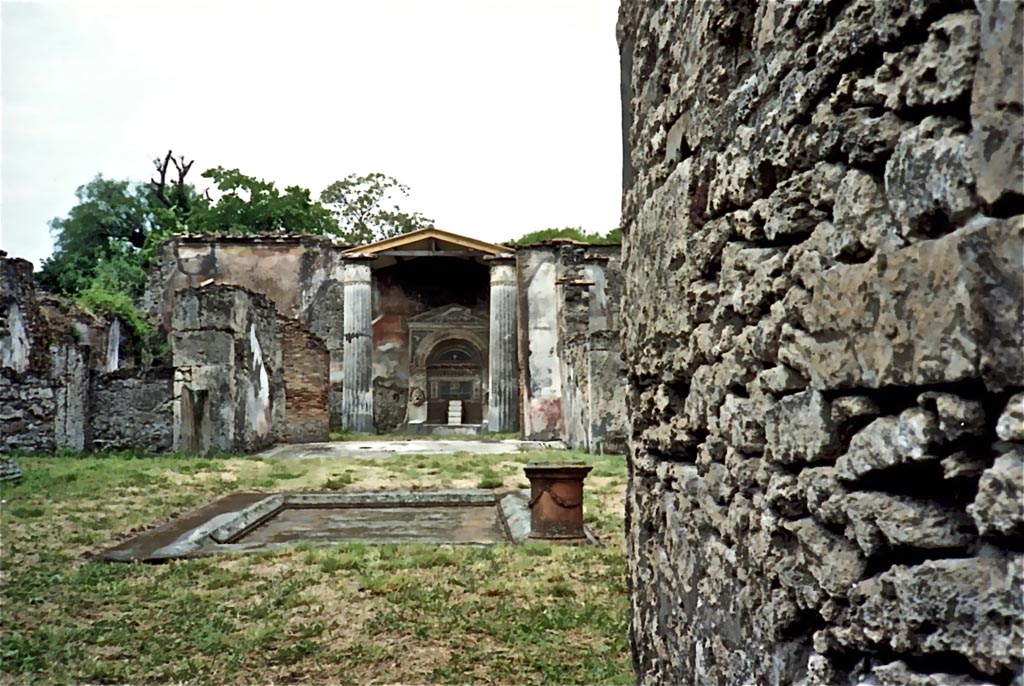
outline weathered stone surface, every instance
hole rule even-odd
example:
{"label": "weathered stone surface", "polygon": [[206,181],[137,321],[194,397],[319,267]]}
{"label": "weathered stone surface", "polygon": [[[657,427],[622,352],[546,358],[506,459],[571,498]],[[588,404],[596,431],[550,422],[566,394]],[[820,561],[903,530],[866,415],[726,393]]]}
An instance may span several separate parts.
{"label": "weathered stone surface", "polygon": [[1024,448],[1015,447],[996,458],[994,465],[982,474],[979,484],[977,497],[968,509],[976,524],[978,530],[983,536],[1024,537]]}
{"label": "weathered stone surface", "polygon": [[904,246],[905,242],[885,196],[883,187],[874,176],[858,170],[851,170],[844,176],[837,192],[833,213],[835,233],[844,238],[830,251],[830,257],[835,259],[868,256],[877,252],[886,253],[892,252]]}
{"label": "weathered stone surface", "polygon": [[945,673],[924,674],[910,669],[904,662],[898,661],[874,667],[870,670],[870,674],[858,683],[864,686],[995,686],[991,681],[980,681],[968,676]]}
{"label": "weathered stone surface", "polygon": [[955,102],[970,92],[973,82],[978,49],[978,15],[974,12],[962,12],[945,16],[931,24],[926,42],[909,46],[900,52],[888,53],[883,57],[883,63],[872,76],[858,81],[855,87],[855,98],[861,103],[885,106],[892,110]]}
{"label": "weathered stone surface", "polygon": [[837,472],[843,480],[855,480],[873,472],[916,461],[934,459],[930,451],[942,441],[938,420],[935,415],[920,408],[910,408],[897,417],[882,417],[875,420],[852,437],[847,452],[836,461]]}
{"label": "weathered stone surface", "polygon": [[798,487],[805,501],[808,510],[815,519],[827,525],[843,525],[848,521],[843,507],[846,493],[837,477],[835,467],[811,467],[802,470],[798,476]]}
{"label": "weathered stone surface", "polygon": [[949,479],[971,478],[979,476],[989,465],[988,451],[976,448],[970,451],[964,450],[956,451],[945,457],[940,461],[944,478]]}
{"label": "weathered stone surface", "polygon": [[928,561],[914,567],[896,566],[886,572],[860,583],[852,594],[850,611],[836,630],[826,630],[827,639],[846,649],[864,650],[876,646],[911,655],[955,653],[963,655],[978,670],[990,674],[1017,667],[1024,647],[1024,627],[1020,620],[1024,608],[1020,588],[1024,580],[1024,558],[1018,555],[1005,558],[995,557]]}
{"label": "weathered stone surface", "polygon": [[728,395],[722,406],[720,417],[722,431],[730,440],[731,444],[741,451],[748,454],[759,453],[765,449],[765,425],[761,414],[756,411],[757,403],[751,399]]}
{"label": "weathered stone surface", "polygon": [[931,409],[938,415],[939,423],[939,429],[946,440],[951,442],[962,438],[983,436],[986,430],[984,407],[980,401],[968,399],[949,393],[928,392],[918,396],[918,403],[923,407]]}
{"label": "weathered stone surface", "polygon": [[1019,58],[1024,30],[1024,6],[1016,2],[977,2],[980,15],[980,51],[971,97],[971,114],[972,124],[970,165],[976,179],[978,193],[985,202],[994,203],[1006,196],[1020,195],[1024,186],[1024,167],[1020,162],[1024,154],[1024,119],[1020,116],[1024,105],[1024,66]]}
{"label": "weathered stone surface", "polygon": [[834,457],[840,447],[835,426],[832,422],[830,406],[819,391],[807,391],[784,397],[768,410],[766,417],[766,437],[771,459],[783,463],[812,463],[828,460]]}
{"label": "weathered stone surface", "polygon": [[937,239],[916,243],[883,258],[879,256],[862,265],[837,265],[813,277],[810,299],[801,315],[807,330],[784,325],[780,358],[810,379],[814,388],[880,387],[885,385],[942,383],[983,376],[997,389],[1021,382],[1024,363],[1010,359],[1010,348],[1021,343],[1021,303],[1009,255],[1022,253],[1022,222],[1015,219],[961,230]]}
{"label": "weathered stone surface", "polygon": [[[639,683],[731,685],[952,684],[1006,683],[1022,670],[1019,571],[1007,572],[1002,560],[1021,551],[1003,466],[1020,424],[1013,413],[993,432],[1006,398],[1024,388],[1020,145],[1022,48],[1019,3],[947,3],[928,0],[653,2],[622,0],[618,29],[622,60],[625,149],[622,344],[629,388],[631,480],[627,500],[632,646]],[[926,559],[912,568],[891,564]]]}
{"label": "weathered stone surface", "polygon": [[841,396],[831,401],[831,418],[834,425],[846,427],[857,422],[861,422],[878,416],[881,412],[876,402],[865,396]]}
{"label": "weathered stone surface", "polygon": [[283,421],[284,401],[282,355],[276,310],[269,298],[234,286],[211,285],[202,288],[181,290],[175,299],[172,322],[180,328],[171,338],[174,373],[172,399],[174,450],[206,454],[209,450],[244,451],[266,447],[274,441],[274,424]]}
{"label": "weathered stone surface", "polygon": [[157,453],[171,451],[173,443],[172,374],[170,369],[149,370],[134,368],[95,376],[92,380],[91,448],[95,450],[136,449]]}
{"label": "weathered stone surface", "polygon": [[1004,410],[999,417],[996,427],[997,434],[1001,440],[1007,441],[1024,442],[1024,393],[1018,393],[1010,398]]}
{"label": "weathered stone surface", "polygon": [[844,596],[863,574],[866,566],[866,560],[854,544],[847,539],[831,532],[808,517],[797,521],[784,524],[784,528],[795,534],[798,544],[795,560],[797,564],[806,568],[823,590],[832,595]]}
{"label": "weathered stone surface", "polygon": [[918,500],[877,492],[852,492],[842,499],[842,507],[848,523],[847,535],[856,541],[865,554],[869,556],[894,548],[937,549],[963,549],[976,538],[970,517],[961,510],[925,500]]}

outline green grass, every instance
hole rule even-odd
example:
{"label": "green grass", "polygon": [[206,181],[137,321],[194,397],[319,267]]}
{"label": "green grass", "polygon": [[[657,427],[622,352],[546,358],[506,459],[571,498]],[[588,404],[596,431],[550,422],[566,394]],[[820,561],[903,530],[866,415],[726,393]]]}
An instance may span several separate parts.
{"label": "green grass", "polygon": [[[26,476],[18,485],[0,484],[0,682],[36,684],[103,683],[378,683],[633,684],[628,652],[622,505],[626,476],[623,458],[558,452],[479,456],[464,453],[340,461],[336,459],[281,460],[239,457],[148,457],[138,454],[18,458]],[[583,458],[594,465],[585,502],[587,521],[603,539],[604,547],[400,545],[348,544],[322,548],[306,544],[257,554],[178,561],[160,565],[97,563],[83,557],[118,537],[236,490],[415,488],[458,486],[516,487],[523,481],[522,464],[533,459]]]}

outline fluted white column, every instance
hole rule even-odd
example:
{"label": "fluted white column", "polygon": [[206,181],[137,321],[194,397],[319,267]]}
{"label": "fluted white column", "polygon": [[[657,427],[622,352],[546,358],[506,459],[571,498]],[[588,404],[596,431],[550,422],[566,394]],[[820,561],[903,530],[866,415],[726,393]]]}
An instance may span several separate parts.
{"label": "fluted white column", "polygon": [[489,373],[488,430],[493,433],[518,430],[518,385],[517,362],[516,294],[517,286],[515,260],[510,255],[490,259],[490,316]]}
{"label": "fluted white column", "polygon": [[343,428],[351,431],[368,433],[373,432],[373,406],[371,382],[372,370],[372,359],[371,270],[369,262],[364,260],[346,261],[343,267],[344,309],[343,332],[343,380],[341,417]]}

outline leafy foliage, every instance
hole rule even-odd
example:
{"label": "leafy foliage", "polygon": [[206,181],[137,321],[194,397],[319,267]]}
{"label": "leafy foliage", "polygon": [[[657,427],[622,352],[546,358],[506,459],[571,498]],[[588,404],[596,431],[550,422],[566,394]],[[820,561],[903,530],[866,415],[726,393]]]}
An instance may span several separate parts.
{"label": "leafy foliage", "polygon": [[323,202],[330,203],[330,208],[312,198],[309,190],[292,185],[281,191],[271,182],[246,175],[239,170],[216,167],[201,174],[216,183],[216,198],[199,194],[186,178],[193,164],[169,151],[165,157],[154,159],[157,176],[147,183],[108,179],[99,175],[75,191],[78,202],[64,218],[54,218],[49,225],[56,237],[54,254],[44,262],[38,279],[46,289],[73,297],[79,306],[93,313],[117,316],[145,342],[152,330],[133,304],[144,292],[147,271],[159,244],[174,233],[249,234],[300,233],[333,236],[349,242],[366,242],[411,231],[431,222],[423,214],[405,212],[390,201],[395,194],[407,195],[408,188],[385,174],[351,175],[329,186],[323,193]]}
{"label": "leafy foliage", "polygon": [[280,233],[337,234],[338,226],[330,211],[321,204],[312,200],[309,190],[296,186],[288,186],[282,194],[273,183],[242,174],[239,170],[216,167],[205,172],[201,175],[214,181],[220,194],[215,203],[205,199],[193,204],[187,223],[189,231],[200,233],[268,234]]}
{"label": "leafy foliage", "polygon": [[508,245],[521,246],[536,244],[557,238],[566,238],[585,243],[621,243],[621,228],[615,228],[604,234],[586,232],[580,227],[565,227],[563,228],[550,228],[527,233],[519,238],[507,242]]}
{"label": "leafy foliage", "polygon": [[405,212],[394,202],[395,195],[408,196],[409,188],[391,177],[381,173],[374,172],[366,175],[351,174],[331,184],[321,193],[320,202],[331,208],[338,223],[338,237],[344,242],[354,244],[368,243],[407,233],[434,224],[432,220],[417,212]]}
{"label": "leafy foliage", "polygon": [[44,261],[39,277],[42,284],[53,291],[73,295],[90,286],[101,264],[117,257],[121,263],[133,261],[128,256],[142,247],[156,219],[152,212],[152,197],[147,187],[126,180],[118,181],[98,176],[76,190],[77,203],[66,218],[56,218],[50,221],[50,229],[56,234],[55,249],[51,257]]}
{"label": "leafy foliage", "polygon": [[146,270],[139,264],[138,253],[118,254],[103,259],[98,263],[94,277],[87,287],[80,291],[75,298],[76,304],[83,309],[97,315],[108,314],[121,319],[137,336],[142,341],[146,341],[152,333],[152,327],[136,308],[135,299],[143,290],[146,278]]}

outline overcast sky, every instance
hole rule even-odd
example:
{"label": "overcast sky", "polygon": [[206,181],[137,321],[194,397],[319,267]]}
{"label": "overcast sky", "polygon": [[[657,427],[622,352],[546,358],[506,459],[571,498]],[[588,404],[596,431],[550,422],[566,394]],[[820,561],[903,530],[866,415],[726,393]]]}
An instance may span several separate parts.
{"label": "overcast sky", "polygon": [[197,161],[189,178],[202,189],[207,183],[197,172],[220,165],[285,185],[299,184],[315,193],[350,173],[384,172],[411,187],[412,195],[402,206],[434,218],[437,227],[495,242],[552,226],[582,225],[586,230],[605,231],[618,225],[620,185],[619,69],[615,38],[616,0],[360,0],[249,2],[166,0],[51,2],[2,1],[2,209],[0,213],[0,248],[37,263],[53,249],[47,221],[65,214],[75,204],[74,190],[99,173],[111,178],[149,179],[153,158],[171,149]]}

